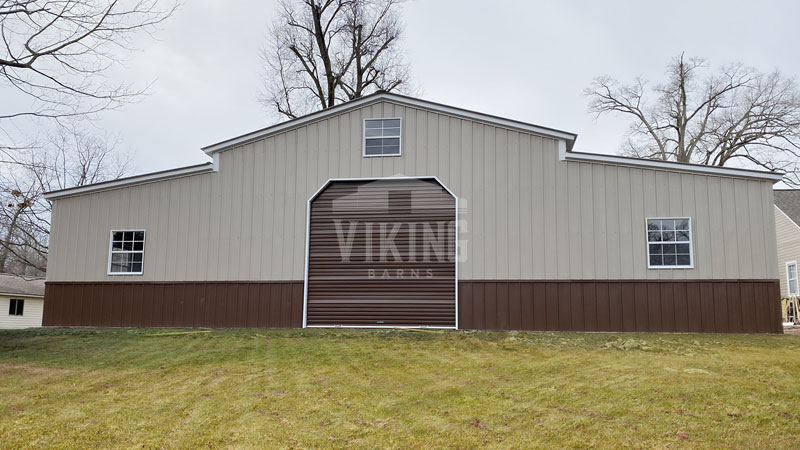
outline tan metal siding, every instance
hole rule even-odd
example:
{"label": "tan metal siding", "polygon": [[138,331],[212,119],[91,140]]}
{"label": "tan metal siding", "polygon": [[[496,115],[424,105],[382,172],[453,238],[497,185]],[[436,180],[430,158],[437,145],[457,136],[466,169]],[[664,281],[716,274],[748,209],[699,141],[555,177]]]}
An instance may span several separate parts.
{"label": "tan metal siding", "polygon": [[800,228],[793,222],[776,206],[774,206],[774,212],[777,240],[777,276],[780,280],[780,286],[781,296],[788,296],[788,291],[787,284],[786,263],[790,261],[797,261],[800,265]]}
{"label": "tan metal siding", "polygon": [[[382,101],[220,153],[220,173],[210,173],[56,200],[48,281],[85,281],[302,280],[304,273],[306,201],[328,178],[408,176],[436,176],[461,198],[461,237],[467,241],[466,258],[459,264],[460,279],[663,279],[771,279],[777,274],[771,183],[766,182],[571,161],[559,161],[556,140],[483,123]],[[694,270],[647,270],[643,218],[650,216],[685,215],[692,216],[695,259]],[[106,276],[108,229],[147,228],[145,274],[139,277]],[[362,120],[371,117],[403,117],[403,153],[402,157],[362,158]]]}

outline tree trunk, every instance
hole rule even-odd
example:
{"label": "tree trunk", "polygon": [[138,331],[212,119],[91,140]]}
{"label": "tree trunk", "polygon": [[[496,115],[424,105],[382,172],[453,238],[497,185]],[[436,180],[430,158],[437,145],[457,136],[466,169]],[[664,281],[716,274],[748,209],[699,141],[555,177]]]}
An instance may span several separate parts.
{"label": "tree trunk", "polygon": [[5,273],[6,269],[6,263],[8,255],[10,252],[10,246],[13,233],[16,228],[18,219],[20,214],[21,214],[22,208],[17,208],[13,216],[5,237],[4,237],[2,245],[2,253],[0,253],[0,273]]}

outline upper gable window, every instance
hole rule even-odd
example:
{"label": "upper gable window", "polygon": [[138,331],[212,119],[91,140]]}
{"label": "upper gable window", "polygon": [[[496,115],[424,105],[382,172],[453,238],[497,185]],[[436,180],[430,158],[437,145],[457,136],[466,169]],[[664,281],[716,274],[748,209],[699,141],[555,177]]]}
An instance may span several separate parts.
{"label": "upper gable window", "polygon": [[391,119],[365,119],[364,124],[364,157],[381,156],[397,156],[401,155],[401,126],[402,122],[400,118],[395,118]]}

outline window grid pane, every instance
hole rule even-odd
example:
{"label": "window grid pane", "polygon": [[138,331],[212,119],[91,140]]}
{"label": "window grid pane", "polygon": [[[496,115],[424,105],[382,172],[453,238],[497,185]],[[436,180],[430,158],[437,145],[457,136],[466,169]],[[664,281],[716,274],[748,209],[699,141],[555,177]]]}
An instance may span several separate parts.
{"label": "window grid pane", "polygon": [[364,152],[365,156],[387,156],[400,155],[400,140],[401,132],[400,119],[372,119],[365,121],[365,147]]}
{"label": "window grid pane", "polygon": [[145,234],[144,230],[131,230],[129,231],[112,231],[111,236],[111,246],[109,268],[109,273],[114,274],[142,274]]}
{"label": "window grid pane", "polygon": [[648,262],[650,268],[669,267],[692,267],[692,249],[690,223],[690,218],[665,218],[661,219],[646,219]]}

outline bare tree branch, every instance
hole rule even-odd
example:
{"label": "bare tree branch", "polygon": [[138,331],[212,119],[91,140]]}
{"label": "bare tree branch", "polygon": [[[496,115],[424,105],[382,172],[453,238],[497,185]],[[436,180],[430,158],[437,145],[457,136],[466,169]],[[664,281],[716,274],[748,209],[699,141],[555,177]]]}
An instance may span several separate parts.
{"label": "bare tree branch", "polygon": [[666,82],[651,89],[655,98],[646,98],[645,83],[637,78],[632,85],[627,86],[607,77],[597,77],[585,93],[589,99],[589,110],[597,116],[609,113],[620,113],[634,118],[621,152],[636,157],[723,166],[732,164],[786,172],[785,183],[800,187],[800,91],[794,79],[783,77],[778,71],[765,74],[740,64],[733,64],[722,68],[716,73],[702,74],[709,71],[705,60],[698,58],[686,58],[681,54],[667,65]]}
{"label": "bare tree branch", "polygon": [[171,16],[177,7],[175,3],[164,5],[164,0],[110,0],[104,3],[87,0],[2,0],[0,7],[0,85],[14,89],[34,100],[33,108],[24,111],[10,110],[0,105],[0,121],[24,116],[54,118],[81,116],[116,107],[135,99],[145,91],[126,84],[113,83],[104,76],[107,69],[118,61],[119,55],[114,49],[126,49],[130,47],[132,37],[138,32],[152,33],[156,26]]}
{"label": "bare tree branch", "polygon": [[116,150],[117,140],[109,136],[94,136],[74,126],[61,127],[43,143],[27,149],[0,150],[0,225],[0,272],[9,272],[32,275],[42,275],[46,269],[47,255],[52,205],[42,196],[45,192],[90,184],[123,177],[130,173],[132,157]]}
{"label": "bare tree branch", "polygon": [[270,40],[262,51],[265,70],[262,100],[266,107],[284,118],[294,118],[314,111],[331,107],[340,102],[362,97],[377,90],[404,90],[411,93],[410,71],[398,47],[402,29],[398,13],[403,0],[282,0],[279,9],[279,17],[270,29]]}

